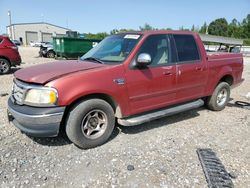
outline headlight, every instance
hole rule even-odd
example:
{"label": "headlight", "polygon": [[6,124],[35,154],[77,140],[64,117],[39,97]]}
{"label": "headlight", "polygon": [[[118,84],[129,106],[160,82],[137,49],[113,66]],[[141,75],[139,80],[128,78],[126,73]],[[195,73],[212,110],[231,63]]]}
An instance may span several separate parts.
{"label": "headlight", "polygon": [[45,88],[37,88],[29,89],[26,94],[25,98],[24,103],[37,106],[48,106],[55,105],[57,101],[58,95],[56,90],[52,88],[48,88],[44,87]]}

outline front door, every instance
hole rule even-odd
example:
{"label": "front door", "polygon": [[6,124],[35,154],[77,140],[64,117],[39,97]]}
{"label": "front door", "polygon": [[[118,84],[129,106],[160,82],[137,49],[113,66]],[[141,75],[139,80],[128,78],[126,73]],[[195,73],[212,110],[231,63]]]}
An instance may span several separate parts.
{"label": "front door", "polygon": [[137,67],[135,66],[128,69],[126,73],[126,80],[128,91],[130,107],[131,114],[134,114],[155,109],[166,106],[175,102],[176,96],[176,84],[176,65],[172,61],[170,51],[171,53],[169,39],[167,35],[151,35],[145,40],[132,63],[133,64],[136,60],[139,54],[146,53],[150,55],[152,60],[150,65],[146,67]]}

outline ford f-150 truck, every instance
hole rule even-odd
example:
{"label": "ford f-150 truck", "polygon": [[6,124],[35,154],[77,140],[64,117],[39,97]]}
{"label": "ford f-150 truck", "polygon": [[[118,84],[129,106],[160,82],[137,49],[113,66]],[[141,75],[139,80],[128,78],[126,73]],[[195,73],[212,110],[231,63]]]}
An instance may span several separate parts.
{"label": "ford f-150 truck", "polygon": [[29,135],[41,137],[50,137],[58,135],[60,129],[65,130],[68,137],[73,143],[82,148],[91,148],[105,143],[111,135],[117,119],[119,124],[126,126],[138,125],[155,119],[199,107],[205,104],[210,110],[219,111],[224,109],[228,102],[231,88],[237,86],[242,82],[243,58],[241,54],[227,53],[217,53],[207,54],[198,33],[182,31],[148,31],[144,32],[122,33],[109,36],[78,60],[72,61],[65,61],[39,65],[19,70],[15,74],[12,94],[8,101],[8,114],[17,128]]}

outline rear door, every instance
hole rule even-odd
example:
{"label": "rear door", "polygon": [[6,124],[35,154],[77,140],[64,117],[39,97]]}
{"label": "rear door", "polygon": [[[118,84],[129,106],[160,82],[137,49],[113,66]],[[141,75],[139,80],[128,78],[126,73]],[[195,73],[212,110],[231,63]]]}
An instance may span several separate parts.
{"label": "rear door", "polygon": [[199,49],[198,49],[196,41],[193,35],[174,34],[173,36],[174,44],[175,42],[177,61],[176,65],[177,73],[177,82],[176,86],[177,92],[177,98],[178,102],[181,102],[194,99],[203,96],[204,92],[205,92],[207,71],[206,67],[206,63],[202,61]]}
{"label": "rear door", "polygon": [[139,54],[146,53],[150,55],[152,60],[151,64],[147,67],[140,68],[138,67],[133,67],[127,70],[126,75],[127,86],[128,90],[131,113],[134,114],[151,110],[168,105],[174,102],[176,95],[175,91],[176,77],[176,66],[172,59],[171,53],[171,49],[168,35],[161,35],[151,35],[145,39],[145,40],[132,63],[133,64],[136,60]]}

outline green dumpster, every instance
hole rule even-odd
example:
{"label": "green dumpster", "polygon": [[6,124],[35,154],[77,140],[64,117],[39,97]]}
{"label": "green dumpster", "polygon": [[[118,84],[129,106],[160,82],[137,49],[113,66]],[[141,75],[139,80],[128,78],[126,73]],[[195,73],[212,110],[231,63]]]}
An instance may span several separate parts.
{"label": "green dumpster", "polygon": [[78,59],[76,58],[80,57],[86,53],[91,49],[102,40],[90,39],[77,38],[63,37],[53,37],[53,47],[57,57],[61,57],[73,59]]}

